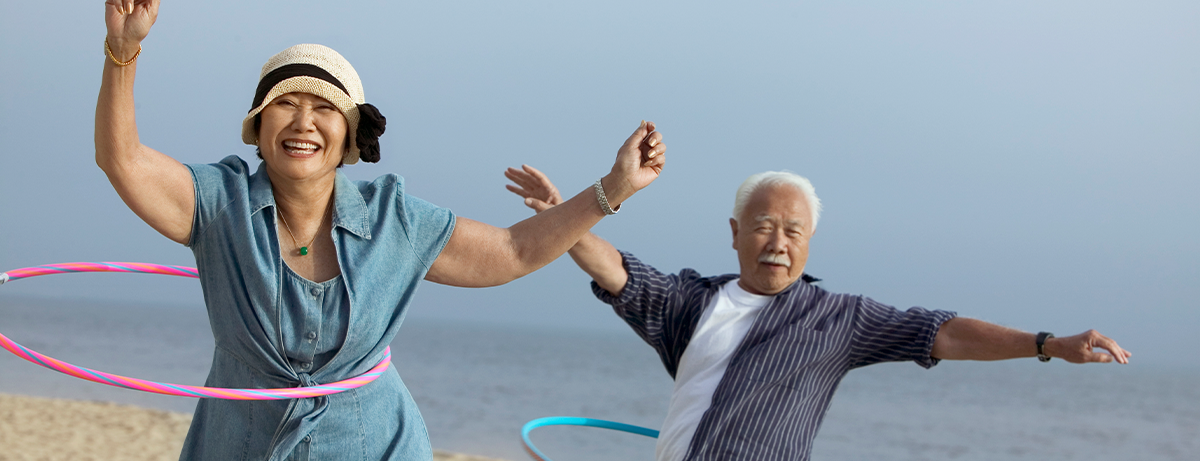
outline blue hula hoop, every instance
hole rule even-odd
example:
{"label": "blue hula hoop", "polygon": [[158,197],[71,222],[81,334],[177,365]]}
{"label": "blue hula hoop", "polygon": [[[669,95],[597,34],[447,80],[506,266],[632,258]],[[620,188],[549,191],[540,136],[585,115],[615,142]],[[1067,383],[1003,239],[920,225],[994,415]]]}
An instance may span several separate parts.
{"label": "blue hula hoop", "polygon": [[561,425],[588,426],[620,431],[655,438],[659,437],[659,431],[643,427],[610,421],[578,417],[563,417],[544,417],[527,422],[522,429],[522,436],[527,453],[536,461],[552,461],[536,448],[530,439],[529,435],[532,430],[539,427]]}

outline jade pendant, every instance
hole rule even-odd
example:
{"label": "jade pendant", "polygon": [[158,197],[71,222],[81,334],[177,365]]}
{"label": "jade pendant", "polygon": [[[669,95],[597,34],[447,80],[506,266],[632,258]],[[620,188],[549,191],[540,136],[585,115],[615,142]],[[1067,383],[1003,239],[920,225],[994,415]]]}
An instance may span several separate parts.
{"label": "jade pendant", "polygon": [[305,246],[300,248],[300,255],[303,256],[308,254],[308,247]]}

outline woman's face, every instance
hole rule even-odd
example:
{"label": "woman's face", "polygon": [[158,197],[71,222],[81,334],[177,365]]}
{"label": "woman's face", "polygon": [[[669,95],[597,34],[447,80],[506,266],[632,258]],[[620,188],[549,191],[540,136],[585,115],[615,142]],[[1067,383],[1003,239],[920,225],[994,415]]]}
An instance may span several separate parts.
{"label": "woman's face", "polygon": [[343,114],[330,102],[320,97],[306,93],[287,93],[276,98],[260,112],[261,122],[258,134],[258,145],[268,169],[278,173],[271,178],[301,180],[332,174],[341,163],[346,145],[348,126]]}

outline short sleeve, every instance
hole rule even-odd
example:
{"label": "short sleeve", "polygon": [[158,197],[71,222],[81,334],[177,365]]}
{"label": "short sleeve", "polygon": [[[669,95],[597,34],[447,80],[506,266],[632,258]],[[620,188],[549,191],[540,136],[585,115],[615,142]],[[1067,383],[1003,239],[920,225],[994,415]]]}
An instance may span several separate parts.
{"label": "short sleeve", "polygon": [[926,309],[915,306],[904,312],[866,297],[860,297],[855,308],[851,348],[850,367],[855,368],[882,362],[899,361],[913,361],[926,368],[936,365],[939,360],[931,357],[932,345],[941,325],[946,321],[957,316],[954,312]]}
{"label": "short sleeve", "polygon": [[411,195],[401,193],[405,230],[412,250],[428,271],[450,239],[456,224],[456,217],[450,209],[437,206],[429,202]]}
{"label": "short sleeve", "polygon": [[248,196],[249,171],[246,163],[237,156],[231,155],[214,164],[186,164],[192,175],[195,197],[195,207],[191,235],[187,246],[192,249],[214,220],[230,203]]}

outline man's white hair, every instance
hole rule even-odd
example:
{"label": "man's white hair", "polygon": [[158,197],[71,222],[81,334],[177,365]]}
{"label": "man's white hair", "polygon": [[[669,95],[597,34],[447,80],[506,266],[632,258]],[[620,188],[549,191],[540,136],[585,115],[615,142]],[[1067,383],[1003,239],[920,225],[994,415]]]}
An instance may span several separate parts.
{"label": "man's white hair", "polygon": [[739,221],[747,203],[755,192],[765,187],[779,185],[789,185],[798,189],[807,200],[811,213],[811,222],[812,228],[809,232],[815,230],[822,209],[821,204],[810,181],[804,177],[786,170],[784,171],[768,171],[752,175],[743,182],[736,192],[732,218]]}

